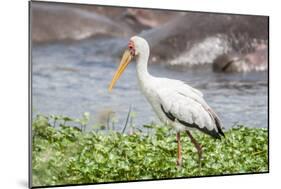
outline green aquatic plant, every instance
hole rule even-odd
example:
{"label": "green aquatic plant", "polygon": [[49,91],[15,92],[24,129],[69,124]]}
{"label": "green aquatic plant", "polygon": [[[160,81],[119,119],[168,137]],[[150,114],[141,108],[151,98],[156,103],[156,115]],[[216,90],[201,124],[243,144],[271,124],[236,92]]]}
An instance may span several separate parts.
{"label": "green aquatic plant", "polygon": [[[201,166],[198,165],[196,150],[186,136],[182,137],[183,151],[183,164],[181,169],[176,167],[176,141],[174,131],[168,127],[161,125],[154,124],[144,125],[146,132],[138,130],[130,134],[123,133],[111,130],[107,132],[97,130],[93,130],[89,132],[83,132],[79,128],[66,125],[71,121],[78,121],[75,119],[65,120],[61,117],[57,119],[57,123],[60,122],[59,127],[54,128],[54,116],[37,115],[32,122],[32,178],[33,186],[58,185],[123,181],[185,177],[204,176],[245,173],[268,172],[268,131],[264,128],[250,128],[242,126],[236,126],[225,132],[226,137],[221,140],[215,140],[208,136],[198,132],[194,132],[194,135],[203,146],[204,154],[201,162]],[[85,114],[82,118],[84,122],[80,125],[87,124],[90,114]]]}

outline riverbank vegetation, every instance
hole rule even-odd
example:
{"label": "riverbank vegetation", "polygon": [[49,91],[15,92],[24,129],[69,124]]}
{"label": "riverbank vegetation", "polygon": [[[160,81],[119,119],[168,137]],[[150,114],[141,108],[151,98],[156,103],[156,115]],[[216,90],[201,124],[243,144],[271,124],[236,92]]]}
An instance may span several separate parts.
{"label": "riverbank vegetation", "polygon": [[[111,130],[106,130],[95,129],[86,132],[84,128],[88,120],[88,114],[86,114],[80,119],[74,119],[62,116],[53,116],[38,115],[33,119],[32,126],[32,178],[33,186],[76,184],[106,182],[171,178],[180,177],[190,177],[229,174],[260,172],[268,172],[268,131],[264,128],[249,128],[241,125],[237,125],[225,132],[226,137],[221,140],[216,140],[204,134],[197,132],[193,132],[195,137],[203,145],[203,158],[199,166],[196,150],[188,138],[182,135],[183,153],[183,165],[180,169],[176,167],[177,144],[175,138],[175,131],[166,126],[153,124],[143,126],[143,130],[136,130],[129,134]],[[68,126],[75,122],[79,127]]]}

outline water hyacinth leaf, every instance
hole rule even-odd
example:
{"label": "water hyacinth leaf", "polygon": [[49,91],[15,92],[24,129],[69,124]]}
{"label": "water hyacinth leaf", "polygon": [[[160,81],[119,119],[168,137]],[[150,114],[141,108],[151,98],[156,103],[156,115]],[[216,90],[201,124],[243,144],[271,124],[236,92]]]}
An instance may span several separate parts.
{"label": "water hyacinth leaf", "polygon": [[[34,142],[32,144],[32,156],[33,186],[51,185],[106,182],[132,180],[163,178],[169,178],[226,174],[246,173],[257,172],[268,172],[268,137],[266,129],[250,128],[242,126],[236,126],[225,132],[226,137],[220,141],[216,140],[199,132],[193,132],[194,137],[202,144],[204,150],[201,166],[199,166],[196,150],[190,141],[187,137],[182,137],[183,153],[183,165],[180,170],[175,166],[177,149],[177,144],[175,140],[175,132],[163,125],[151,124],[142,126],[150,130],[149,136],[146,132],[136,132],[131,135],[123,134],[117,131],[103,132],[96,130],[83,133],[78,129],[64,125],[59,129],[54,129],[48,120],[63,118],[60,116],[49,116],[39,115],[34,118],[32,125]],[[83,119],[88,120],[90,119],[89,115],[84,115],[79,121]],[[78,120],[70,117],[69,121],[75,122]]]}

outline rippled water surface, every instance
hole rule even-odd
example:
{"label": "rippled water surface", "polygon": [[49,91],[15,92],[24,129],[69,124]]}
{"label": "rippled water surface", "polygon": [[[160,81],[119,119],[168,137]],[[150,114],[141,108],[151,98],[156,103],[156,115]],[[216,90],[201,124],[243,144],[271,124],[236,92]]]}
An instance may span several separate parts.
{"label": "rippled water surface", "polygon": [[[99,122],[105,123],[109,114],[112,120],[117,120],[115,127],[119,129],[123,127],[130,105],[132,105],[132,111],[135,112],[134,123],[137,127],[142,127],[142,124],[159,121],[145,98],[138,89],[135,67],[135,64],[130,64],[118,82],[112,93],[109,93],[107,88],[116,69],[120,59],[117,55],[118,49],[122,49],[123,40],[105,39],[91,40],[70,43],[64,43],[37,45],[33,45],[32,54],[32,84],[33,108],[35,113],[54,114],[61,114],[73,117],[80,117],[85,112],[89,112],[92,116],[88,129],[95,123]],[[268,88],[267,73],[262,72],[227,74],[213,73],[211,68],[207,67],[194,69],[169,67],[162,64],[149,65],[149,70],[152,75],[183,80],[203,92],[206,100],[218,113],[221,117],[225,127],[228,128],[237,122],[252,127],[267,127],[267,105],[268,99],[267,92]]]}

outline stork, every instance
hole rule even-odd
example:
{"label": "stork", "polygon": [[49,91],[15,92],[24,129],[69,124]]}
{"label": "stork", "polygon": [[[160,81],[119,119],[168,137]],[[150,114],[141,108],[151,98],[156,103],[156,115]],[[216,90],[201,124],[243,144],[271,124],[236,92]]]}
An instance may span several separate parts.
{"label": "stork", "polygon": [[128,44],[128,48],[124,53],[119,66],[109,86],[109,90],[110,92],[123,72],[134,57],[136,58],[136,68],[138,83],[142,93],[146,98],[161,121],[167,125],[171,126],[176,130],[177,148],[177,157],[176,164],[181,167],[182,163],[182,154],[181,150],[182,148],[180,138],[180,132],[185,131],[197,150],[199,161],[201,160],[202,154],[202,147],[191,134],[190,130],[198,130],[219,140],[224,134],[222,130],[222,124],[218,116],[203,99],[203,94],[198,90],[179,80],[155,77],[149,74],[147,67],[150,51],[148,42],[144,39],[135,35],[130,40]]}

